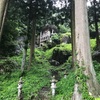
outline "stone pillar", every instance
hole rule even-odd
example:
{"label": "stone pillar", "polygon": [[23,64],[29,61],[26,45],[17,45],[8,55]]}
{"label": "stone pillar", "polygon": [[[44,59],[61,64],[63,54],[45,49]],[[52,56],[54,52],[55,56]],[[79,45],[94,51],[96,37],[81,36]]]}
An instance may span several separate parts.
{"label": "stone pillar", "polygon": [[23,84],[22,77],[21,77],[19,81],[18,85],[17,89],[18,87],[18,100],[23,100],[22,89]]}
{"label": "stone pillar", "polygon": [[55,96],[56,82],[58,81],[55,79],[55,76],[53,76],[51,82],[51,84],[52,96]]}

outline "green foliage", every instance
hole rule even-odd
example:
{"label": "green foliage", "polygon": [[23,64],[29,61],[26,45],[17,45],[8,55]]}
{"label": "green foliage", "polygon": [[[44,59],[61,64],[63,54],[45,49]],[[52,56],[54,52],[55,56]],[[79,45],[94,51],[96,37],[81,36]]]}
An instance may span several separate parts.
{"label": "green foliage", "polygon": [[[32,92],[34,95],[38,95],[39,89],[40,91],[43,86],[47,86],[49,83],[49,78],[48,77],[49,73],[44,69],[42,70],[41,66],[35,66],[37,67],[33,69],[35,70],[31,69],[32,70],[34,71],[31,71],[28,73],[27,72],[27,76],[24,77],[24,82],[23,91],[27,91],[25,92],[24,93],[24,97],[26,100],[29,99],[29,98]],[[37,69],[37,68],[39,68],[38,72]]]}
{"label": "green foliage", "polygon": [[45,55],[47,59],[50,59],[52,55],[53,49],[55,48],[50,48],[52,49],[46,50]]}
{"label": "green foliage", "polygon": [[18,75],[17,71],[16,73],[17,74],[11,77],[11,76],[8,78],[4,76],[6,75],[1,75],[0,78],[1,79],[0,82],[0,100],[13,100],[11,99],[16,100],[17,88],[17,83],[18,79],[17,81],[18,78],[17,73]]}
{"label": "green foliage", "polygon": [[[47,86],[49,85],[50,87],[50,81],[51,75],[49,71],[50,67],[49,63],[48,63],[44,57],[44,52],[40,49],[36,49],[35,52],[35,56],[36,56],[34,61],[33,62],[31,66],[31,70],[29,71],[30,70],[25,70],[23,77],[23,82],[24,80],[23,86],[23,90],[24,100],[28,100],[31,96],[31,92],[34,96],[38,96],[38,92],[43,88],[41,87]],[[7,73],[4,74],[6,75],[1,75],[0,78],[0,100],[16,100],[17,96],[17,87],[19,79],[21,75],[21,71],[20,71],[19,67],[15,70],[17,71],[13,71],[9,77],[6,77]],[[12,66],[14,67],[11,62],[13,62],[11,61],[17,62],[18,66],[21,66],[22,54],[19,56],[15,56],[8,59],[10,59],[10,63],[7,62],[7,64],[5,64],[11,67]],[[29,58],[29,50],[28,48],[27,59],[28,60]],[[2,62],[2,64],[6,63],[6,61],[0,61],[0,65]]]}
{"label": "green foliage", "polygon": [[46,51],[45,54],[46,58],[49,59],[51,58],[53,51],[53,50],[58,49],[62,51],[66,51],[71,52],[72,48],[71,49],[71,44],[67,44],[63,43],[61,44],[56,46]]}
{"label": "green foliage", "polygon": [[[35,62],[33,62],[32,67],[33,68],[29,71],[25,70],[25,73],[23,77],[23,81],[24,81],[23,85],[23,89],[24,93],[23,92],[24,98],[26,100],[28,100],[30,97],[32,92],[34,95],[38,95],[39,89],[40,91],[43,86],[48,86],[48,85],[50,82],[50,73],[47,71],[49,70],[48,63],[46,65],[45,62],[41,59],[43,63],[42,64],[42,65]],[[19,80],[20,74],[21,76],[20,70],[17,69],[16,72],[11,73],[11,76],[8,78],[4,76],[6,75],[1,75],[0,78],[1,79],[0,82],[1,86],[0,84],[0,100],[16,100],[17,96],[17,85]]]}
{"label": "green foliage", "polygon": [[36,56],[40,56],[44,54],[44,51],[40,49],[35,48],[37,49],[35,49],[35,54]]}
{"label": "green foliage", "polygon": [[94,51],[96,47],[96,39],[90,39],[90,42],[91,50]]}
{"label": "green foliage", "polygon": [[[71,52],[71,44],[67,44],[61,43],[63,44],[57,45],[57,46],[45,51],[45,52],[42,50],[37,48],[36,50],[35,48],[35,58],[33,62],[32,61],[31,69],[29,70],[25,70],[23,77],[23,82],[24,80],[23,86],[23,90],[24,100],[26,100],[30,99],[32,93],[35,96],[33,97],[38,97],[39,95],[39,91],[45,86],[49,87],[50,89],[50,85],[51,75],[52,75],[51,70],[57,72],[58,72],[58,77],[59,81],[57,82],[56,95],[53,99],[52,97],[51,100],[71,100],[74,89],[75,80],[77,80],[76,82],[80,83],[79,84],[79,92],[81,92],[84,100],[94,100],[94,98],[93,97],[89,95],[86,83],[86,80],[89,78],[83,74],[84,68],[78,68],[75,73],[71,70],[71,67],[72,57],[71,57],[63,64],[58,67],[51,66],[48,61],[47,59],[49,59],[52,54],[53,50],[56,49],[62,50],[66,50],[70,52]],[[9,77],[6,77],[6,73],[5,75],[0,75],[0,100],[16,100],[17,98],[17,88],[19,79],[21,75],[21,74],[20,70],[16,68],[16,71],[13,71]],[[7,62],[5,61],[4,60],[0,61],[0,64],[4,64],[5,63],[10,66],[13,66],[12,62],[17,62],[18,68],[21,66],[22,54],[18,55],[20,56],[16,56],[9,58],[9,61]],[[100,69],[100,65],[98,62],[94,61],[94,67],[96,71],[98,80],[100,79],[100,73],[99,75]],[[67,73],[68,74],[66,79],[61,77],[64,77],[65,70]],[[27,57],[27,63],[28,62],[29,56],[29,50],[28,48]],[[99,100],[97,97],[96,100]],[[27,67],[28,65],[28,63],[26,65]],[[9,62],[10,60],[10,63],[7,63]]]}
{"label": "green foliage", "polygon": [[66,32],[62,34],[60,34],[61,39],[63,36],[71,36],[71,33],[70,32]]}
{"label": "green foliage", "polygon": [[[35,49],[35,62],[41,64],[46,61],[47,61],[45,56],[45,52],[41,49]],[[42,59],[43,59],[43,60],[42,61]]]}
{"label": "green foliage", "polygon": [[100,63],[96,62],[98,61],[93,61],[93,65],[96,72],[96,76],[100,84]]}
{"label": "green foliage", "polygon": [[47,43],[43,43],[41,49],[44,51],[48,49],[48,47]]}
{"label": "green foliage", "polygon": [[100,100],[100,98],[95,98],[95,100]]}
{"label": "green foliage", "polygon": [[74,72],[70,72],[65,80],[65,78],[62,78],[57,84],[57,89],[56,92],[57,90],[56,95],[54,99],[55,100],[71,100],[73,94],[75,81],[75,79],[74,75],[75,77]]}
{"label": "green foliage", "polygon": [[[15,49],[17,48],[15,48],[17,44],[16,40],[18,35],[18,31],[16,29],[18,23],[10,20],[7,20],[5,24],[3,33],[4,33],[2,36],[2,38],[0,44],[1,51],[1,55],[6,56],[11,55],[15,53]],[[2,54],[2,52],[3,52],[3,53]]]}
{"label": "green foliage", "polygon": [[0,74],[7,74],[8,77],[14,70],[18,68],[18,65],[15,61],[8,58],[7,59],[1,60],[0,63],[0,71],[1,69]]}
{"label": "green foliage", "polygon": [[68,32],[69,28],[64,26],[65,25],[59,25],[59,29],[60,33],[64,33]]}
{"label": "green foliage", "polygon": [[94,100],[94,97],[89,95],[88,88],[86,82],[88,78],[88,76],[84,75],[83,71],[85,70],[84,67],[80,67],[78,68],[77,68],[75,73],[76,79],[76,83],[78,83],[79,87],[79,91],[82,95],[83,100]]}
{"label": "green foliage", "polygon": [[62,50],[66,50],[71,51],[72,50],[72,46],[73,45],[69,44],[62,43],[60,46],[61,51]]}
{"label": "green foliage", "polygon": [[[50,66],[49,62],[47,60],[47,55],[46,57],[45,52],[40,49],[35,49],[35,60],[32,62],[31,69],[30,71],[26,70],[24,71],[23,80],[24,81],[23,86],[23,91],[24,99],[27,100],[31,97],[31,93],[32,94],[36,97],[38,97],[39,94],[38,94],[41,89],[45,86],[50,87],[51,74],[50,70],[54,68],[54,66]],[[7,72],[6,74],[5,72],[5,75],[0,75],[0,95],[1,93],[0,97],[0,100],[16,100],[17,96],[17,88],[19,79],[21,75],[21,72],[18,66],[18,70],[17,68],[15,72],[14,70],[9,77],[6,77]],[[22,54],[18,55],[20,56],[14,56],[8,59],[12,62],[13,60],[13,62],[17,62],[17,65],[20,66],[21,66]],[[62,77],[64,72],[62,70],[61,72],[62,68],[63,67],[65,71],[67,67],[67,63],[66,65],[64,65],[58,68],[55,68],[56,69],[54,70],[59,71],[60,78],[61,77]],[[62,84],[61,81],[64,82],[64,78],[63,80],[62,78],[60,82],[58,82],[58,88],[57,90],[59,94],[58,94],[56,98],[61,97],[60,94],[60,84]],[[67,81],[73,77],[73,75],[71,76],[71,72],[68,76],[69,78],[65,81],[65,85],[69,86],[69,81]],[[27,57],[27,61],[29,58],[29,50],[28,48]],[[66,96],[62,94],[65,99]],[[72,92],[68,94],[70,95],[70,97]],[[0,62],[5,63],[5,62],[2,61]],[[61,90],[63,94],[63,92],[65,91]],[[70,85],[69,88],[70,89],[71,89]],[[8,65],[10,64],[8,63],[7,63]],[[71,80],[70,81],[71,83]]]}
{"label": "green foliage", "polygon": [[58,34],[55,34],[51,37],[52,41],[52,45],[57,46],[55,45],[60,44],[60,38]]}
{"label": "green foliage", "polygon": [[52,41],[56,40],[54,39],[59,39],[59,35],[57,34],[53,34],[55,35],[51,36]]}
{"label": "green foliage", "polygon": [[[97,0],[96,1],[91,1],[91,6],[88,7],[90,9],[88,11],[89,16],[88,17],[89,17],[89,23],[90,25],[89,25],[91,30],[95,31],[95,22],[97,21],[97,23],[99,23],[99,20],[98,19],[100,18],[100,10],[99,9],[100,9],[100,2]],[[95,15],[96,12],[96,19],[92,17]],[[94,4],[95,3],[95,4]],[[96,20],[97,19],[97,20]]]}

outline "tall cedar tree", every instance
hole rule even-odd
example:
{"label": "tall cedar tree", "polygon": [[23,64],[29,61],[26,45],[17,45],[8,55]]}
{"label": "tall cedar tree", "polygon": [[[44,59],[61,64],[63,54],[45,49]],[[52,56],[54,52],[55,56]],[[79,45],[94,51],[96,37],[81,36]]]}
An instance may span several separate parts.
{"label": "tall cedar tree", "polygon": [[6,15],[7,8],[8,6],[9,0],[0,0],[0,42],[1,40],[2,32],[3,28]]}
{"label": "tall cedar tree", "polygon": [[[89,32],[88,21],[87,10],[86,1],[88,0],[75,0],[75,38],[74,36],[75,40],[75,48],[72,49],[76,49],[76,62],[73,62],[78,64],[78,68],[82,68],[81,69],[84,67],[83,73],[89,78],[87,80],[86,83],[88,87],[88,92],[92,94],[94,96],[98,96],[100,93],[100,88],[98,83],[96,79],[96,75],[93,67],[92,61],[90,47],[90,43]],[[73,100],[82,100],[82,96],[79,92],[78,89],[79,91],[79,85],[81,84],[76,83],[75,86],[74,91]],[[76,69],[77,71],[77,68]]]}
{"label": "tall cedar tree", "polygon": [[30,16],[31,19],[33,28],[32,29],[31,39],[30,50],[29,67],[31,64],[31,63],[35,56],[34,53],[35,46],[35,42],[36,28],[37,20],[42,19],[40,18],[45,18],[45,16],[49,14],[50,17],[50,13],[47,12],[51,12],[50,11],[52,8],[52,4],[53,6],[52,0],[37,0],[33,2],[33,0],[30,0],[31,4],[30,8],[31,7],[30,11],[31,9],[31,18]]}

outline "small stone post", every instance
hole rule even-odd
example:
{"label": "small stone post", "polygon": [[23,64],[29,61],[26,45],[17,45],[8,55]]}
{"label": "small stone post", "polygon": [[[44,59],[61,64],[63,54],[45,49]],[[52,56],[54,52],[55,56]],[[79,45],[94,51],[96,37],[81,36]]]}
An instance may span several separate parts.
{"label": "small stone post", "polygon": [[18,87],[18,100],[23,100],[22,89],[23,84],[22,77],[21,77],[19,81],[18,85],[17,89]]}
{"label": "small stone post", "polygon": [[66,79],[68,74],[65,70],[64,77]]}
{"label": "small stone post", "polygon": [[56,82],[58,81],[55,79],[55,76],[53,76],[51,82],[51,84],[52,96],[55,96]]}

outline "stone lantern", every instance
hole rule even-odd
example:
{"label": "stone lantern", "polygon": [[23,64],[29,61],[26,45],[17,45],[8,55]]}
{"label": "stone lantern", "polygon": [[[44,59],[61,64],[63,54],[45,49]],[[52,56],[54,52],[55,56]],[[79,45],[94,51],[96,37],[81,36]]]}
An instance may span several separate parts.
{"label": "stone lantern", "polygon": [[58,81],[55,79],[55,76],[53,76],[51,82],[51,84],[52,96],[55,96],[56,82]]}
{"label": "stone lantern", "polygon": [[22,91],[22,87],[23,85],[22,76],[19,81],[18,85],[17,89],[18,87],[18,100],[23,100]]}

